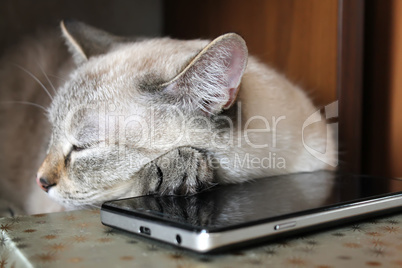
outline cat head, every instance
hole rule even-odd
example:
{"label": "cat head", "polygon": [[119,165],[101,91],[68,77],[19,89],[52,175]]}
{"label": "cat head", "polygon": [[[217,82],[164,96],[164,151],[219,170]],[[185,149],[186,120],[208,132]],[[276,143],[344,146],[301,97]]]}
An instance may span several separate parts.
{"label": "cat head", "polygon": [[145,39],[133,39],[117,37],[77,21],[63,21],[61,25],[63,36],[77,66],[71,73],[68,80],[58,91],[49,109],[49,116],[52,127],[52,134],[47,156],[38,172],[37,179],[39,185],[54,199],[69,207],[78,207],[100,203],[106,200],[132,195],[142,195],[148,180],[138,176],[139,170],[146,164],[176,147],[196,144],[201,148],[204,140],[209,138],[209,133],[186,135],[187,130],[204,128],[211,118],[234,103],[247,62],[247,49],[244,41],[239,35],[233,33],[220,36],[211,42],[202,40],[182,41],[167,38]]}

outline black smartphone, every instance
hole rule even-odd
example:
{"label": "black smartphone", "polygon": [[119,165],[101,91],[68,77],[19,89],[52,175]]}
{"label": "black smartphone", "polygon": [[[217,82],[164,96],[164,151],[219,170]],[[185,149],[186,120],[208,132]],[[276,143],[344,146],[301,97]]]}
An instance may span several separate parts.
{"label": "black smartphone", "polygon": [[199,252],[207,252],[227,248],[276,236],[324,227],[347,221],[357,220],[402,209],[402,180],[386,178],[333,173],[325,171],[302,173],[263,178],[240,184],[218,186],[192,196],[144,196],[105,202],[101,209],[101,219],[103,224],[154,239]]}

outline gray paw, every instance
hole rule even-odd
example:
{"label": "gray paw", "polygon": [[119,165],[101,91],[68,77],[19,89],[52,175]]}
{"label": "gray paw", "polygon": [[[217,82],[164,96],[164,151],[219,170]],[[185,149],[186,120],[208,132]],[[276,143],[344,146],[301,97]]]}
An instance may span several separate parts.
{"label": "gray paw", "polygon": [[145,184],[144,193],[150,194],[173,195],[187,195],[194,194],[213,185],[213,170],[211,164],[212,157],[208,152],[192,147],[180,147],[165,154],[146,165],[140,172],[140,178],[141,178],[149,182]]}
{"label": "gray paw", "polygon": [[0,218],[3,217],[12,217],[18,214],[22,214],[21,211],[14,207],[8,202],[4,200],[0,200]]}

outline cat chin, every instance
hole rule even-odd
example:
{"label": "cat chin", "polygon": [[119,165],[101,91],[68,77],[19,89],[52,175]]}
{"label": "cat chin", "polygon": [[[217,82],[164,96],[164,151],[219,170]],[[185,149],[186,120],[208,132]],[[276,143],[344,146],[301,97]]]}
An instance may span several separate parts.
{"label": "cat chin", "polygon": [[84,204],[80,204],[75,201],[77,200],[68,200],[60,196],[60,195],[57,190],[58,189],[52,188],[48,190],[48,196],[54,201],[63,206],[66,211],[69,211],[83,209]]}
{"label": "cat chin", "polygon": [[87,204],[83,204],[79,205],[75,204],[69,204],[64,206],[66,211],[83,210],[95,210],[95,209],[99,210],[101,208],[101,204],[96,204],[91,205]]}
{"label": "cat chin", "polygon": [[87,209],[85,210],[94,209],[100,209],[103,202],[113,199],[115,199],[118,197],[112,197],[108,198],[104,196],[103,200],[91,200],[79,199],[81,200],[67,199],[65,198],[60,195],[56,188],[51,188],[48,192],[48,196],[54,201],[63,206],[64,210],[67,211],[78,210],[82,210]]}
{"label": "cat chin", "polygon": [[100,209],[101,207],[102,202],[92,203],[87,202],[80,200],[81,201],[74,200],[70,200],[61,198],[57,199],[51,198],[55,201],[61,205],[64,209],[64,211],[84,210],[96,209]]}

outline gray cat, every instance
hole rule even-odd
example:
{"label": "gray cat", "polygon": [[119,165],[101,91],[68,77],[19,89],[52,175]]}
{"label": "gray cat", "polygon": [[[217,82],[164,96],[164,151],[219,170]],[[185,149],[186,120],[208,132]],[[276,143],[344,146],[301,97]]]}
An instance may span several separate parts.
{"label": "gray cat", "polygon": [[[291,83],[283,76],[249,56],[245,42],[239,35],[232,33],[223,35],[212,41],[202,40],[181,41],[168,38],[140,39],[117,37],[77,21],[61,22],[63,36],[72,58],[68,53],[56,34],[42,34],[24,42],[2,59],[0,73],[1,85],[0,144],[1,148],[0,179],[2,206],[11,213],[37,213],[96,206],[110,199],[148,194],[175,195],[189,195],[219,183],[237,183],[260,177],[333,168],[337,158],[336,146],[325,123],[321,121],[305,126],[306,120],[317,111],[311,101],[301,89]],[[317,158],[306,149],[306,145],[324,154]],[[36,180],[39,186],[35,185],[35,174],[39,166]]]}

